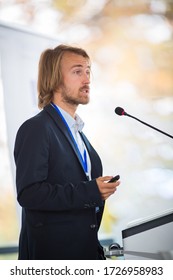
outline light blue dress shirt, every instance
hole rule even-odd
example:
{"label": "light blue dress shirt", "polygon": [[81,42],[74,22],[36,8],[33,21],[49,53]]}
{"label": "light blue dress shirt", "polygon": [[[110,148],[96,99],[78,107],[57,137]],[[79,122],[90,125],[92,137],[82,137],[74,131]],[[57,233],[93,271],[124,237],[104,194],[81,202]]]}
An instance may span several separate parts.
{"label": "light blue dress shirt", "polygon": [[64,110],[58,106],[56,105],[60,111],[65,120],[66,121],[77,144],[82,157],[84,160],[84,151],[86,152],[87,168],[87,172],[86,174],[90,180],[91,178],[91,163],[89,155],[86,147],[84,142],[83,141],[79,132],[81,132],[84,126],[84,123],[80,117],[76,114],[74,119],[69,113],[68,113]]}

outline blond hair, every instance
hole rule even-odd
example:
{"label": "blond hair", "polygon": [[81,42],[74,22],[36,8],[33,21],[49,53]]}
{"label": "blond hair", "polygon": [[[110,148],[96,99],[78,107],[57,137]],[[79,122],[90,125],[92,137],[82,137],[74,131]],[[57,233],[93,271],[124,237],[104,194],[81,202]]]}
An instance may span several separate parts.
{"label": "blond hair", "polygon": [[37,91],[38,89],[38,106],[41,110],[43,108],[50,103],[51,103],[53,96],[54,93],[62,83],[61,62],[63,55],[67,52],[71,52],[82,56],[89,59],[89,57],[85,50],[81,49],[81,48],[65,45],[60,45],[53,49],[47,49],[41,54],[39,63],[38,74]]}

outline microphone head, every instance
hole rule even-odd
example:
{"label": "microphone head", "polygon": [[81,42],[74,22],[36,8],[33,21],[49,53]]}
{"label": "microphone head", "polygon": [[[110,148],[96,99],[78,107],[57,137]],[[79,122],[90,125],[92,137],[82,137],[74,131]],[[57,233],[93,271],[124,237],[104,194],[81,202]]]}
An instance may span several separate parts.
{"label": "microphone head", "polygon": [[116,107],[115,109],[115,113],[118,115],[123,116],[121,115],[126,115],[126,113],[124,109],[120,107]]}

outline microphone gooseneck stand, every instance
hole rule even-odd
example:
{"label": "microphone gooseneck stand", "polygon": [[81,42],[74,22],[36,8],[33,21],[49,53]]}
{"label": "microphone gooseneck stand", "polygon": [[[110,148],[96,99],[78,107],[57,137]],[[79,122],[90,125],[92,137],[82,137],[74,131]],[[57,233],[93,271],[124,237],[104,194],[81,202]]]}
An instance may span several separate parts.
{"label": "microphone gooseneck stand", "polygon": [[127,116],[132,118],[151,128],[169,137],[173,139],[173,136],[153,126],[143,121],[142,121],[139,119],[125,112],[123,108],[119,107],[118,106],[115,110],[115,113],[121,116]]}

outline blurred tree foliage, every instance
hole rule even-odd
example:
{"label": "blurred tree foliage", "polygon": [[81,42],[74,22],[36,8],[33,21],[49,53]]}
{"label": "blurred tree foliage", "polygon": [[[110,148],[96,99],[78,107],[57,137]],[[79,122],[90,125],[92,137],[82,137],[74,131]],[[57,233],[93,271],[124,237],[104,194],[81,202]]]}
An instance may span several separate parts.
{"label": "blurred tree foliage", "polygon": [[[152,99],[173,95],[173,81],[172,77],[173,63],[173,41],[172,37],[173,31],[173,0],[75,0],[55,0],[45,1],[15,0],[14,3],[22,7],[25,20],[28,24],[33,23],[37,16],[42,12],[43,8],[52,9],[57,12],[57,20],[56,35],[62,41],[73,42],[84,45],[92,54],[99,65],[104,66],[105,72],[110,74],[105,77],[105,81],[114,85],[116,81],[127,80],[137,88],[142,96]],[[6,2],[2,0],[0,3]],[[103,57],[107,57],[107,60]]]}
{"label": "blurred tree foliage", "polygon": [[[138,87],[143,95],[151,98],[155,98],[173,95],[173,80],[172,76],[173,64],[173,42],[172,38],[173,24],[173,1],[165,0],[131,0],[87,1],[83,0],[71,1],[67,0],[63,1],[53,0],[52,5],[63,14],[60,23],[61,27],[64,31],[74,25],[76,26],[76,32],[78,32],[78,24],[84,24],[90,31],[90,38],[88,38],[88,44],[97,58],[98,48],[105,48],[105,55],[111,51],[112,55],[111,64],[108,58],[109,69],[109,73],[112,73],[112,79],[107,80],[110,82],[121,79],[127,79]],[[99,63],[105,63],[105,60],[100,60]],[[117,73],[115,78],[114,72]]]}

